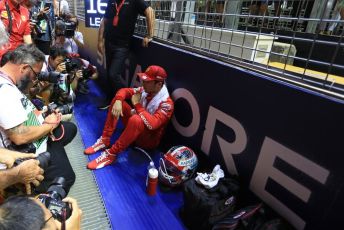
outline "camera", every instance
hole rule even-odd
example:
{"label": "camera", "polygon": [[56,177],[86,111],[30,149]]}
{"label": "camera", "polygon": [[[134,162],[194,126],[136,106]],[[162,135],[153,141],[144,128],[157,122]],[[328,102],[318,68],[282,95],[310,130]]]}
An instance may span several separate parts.
{"label": "camera", "polygon": [[64,19],[58,18],[58,20],[56,22],[56,36],[64,36],[68,38],[70,38],[74,36],[76,28],[76,23],[72,21],[67,21]]}
{"label": "camera", "polygon": [[56,110],[57,110],[62,114],[69,114],[73,112],[73,106],[72,104],[68,104],[60,105],[60,106],[53,102],[47,106],[46,112],[43,113],[43,117],[45,117],[49,115],[55,111]]}
{"label": "camera", "polygon": [[66,197],[65,186],[65,179],[62,177],[58,177],[53,180],[53,181],[49,186],[49,187],[46,194],[41,194],[37,196],[37,199],[46,206],[46,208],[50,211],[54,218],[61,222],[65,221],[66,220],[71,216],[72,210],[68,203],[62,201],[62,199]]}
{"label": "camera", "polygon": [[36,13],[36,12],[31,15],[30,20],[33,24],[34,22],[34,29],[38,36],[40,36],[46,33],[48,24],[46,20],[42,20],[44,19],[44,16]]}
{"label": "camera", "polygon": [[45,33],[41,28],[39,24],[40,24],[40,20],[38,16],[39,15],[35,13],[35,14],[32,15],[30,19],[31,22],[34,23],[34,28],[35,32],[39,35],[43,35]]}
{"label": "camera", "polygon": [[87,80],[87,79],[91,78],[91,77],[95,72],[92,66],[91,68],[87,67],[89,68],[82,68],[82,74],[83,78]]}
{"label": "camera", "polygon": [[75,95],[69,93],[69,89],[68,88],[66,92],[65,90],[60,88],[59,85],[55,84],[53,86],[52,92],[50,97],[50,101],[53,103],[61,104],[72,103],[75,99]]}
{"label": "camera", "polygon": [[11,143],[11,144],[7,146],[7,150],[8,149],[15,151],[26,153],[34,153],[36,152],[36,148],[33,143],[24,144],[20,145],[17,145],[13,143]]}
{"label": "camera", "polygon": [[66,72],[69,73],[74,70],[79,69],[80,67],[79,63],[73,58],[74,59],[68,58],[65,59]]}
{"label": "camera", "polygon": [[48,152],[44,152],[40,154],[35,158],[20,158],[16,160],[15,159],[14,166],[16,166],[23,162],[24,161],[31,159],[35,159],[39,161],[39,165],[42,169],[46,169],[49,166],[50,162],[50,153]]}
{"label": "camera", "polygon": [[58,82],[61,77],[61,73],[54,71],[49,72],[45,71],[44,72],[40,72],[37,77],[38,80],[41,81],[45,81],[56,84],[57,82],[58,84]]}

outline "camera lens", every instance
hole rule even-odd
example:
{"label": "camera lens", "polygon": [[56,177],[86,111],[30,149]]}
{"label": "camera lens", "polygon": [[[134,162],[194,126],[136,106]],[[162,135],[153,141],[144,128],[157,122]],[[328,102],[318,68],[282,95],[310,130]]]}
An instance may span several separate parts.
{"label": "camera lens", "polygon": [[44,152],[40,154],[39,155],[36,159],[39,161],[39,165],[42,169],[46,169],[50,163],[50,153],[48,152]]}
{"label": "camera lens", "polygon": [[48,194],[55,199],[60,200],[61,200],[66,197],[65,186],[65,178],[63,177],[56,177],[50,185],[47,191]]}
{"label": "camera lens", "polygon": [[51,72],[42,72],[38,74],[37,79],[40,81],[46,81],[51,83],[55,83],[55,84],[59,82],[57,81],[61,78],[61,74],[58,72],[53,71]]}
{"label": "camera lens", "polygon": [[46,193],[38,195],[37,199],[45,205],[50,211],[54,218],[61,222],[65,221],[67,219],[71,216],[72,210],[68,203],[62,201],[62,199],[66,196],[65,187],[65,179],[62,177],[56,177],[50,185]]}
{"label": "camera lens", "polygon": [[73,112],[73,105],[69,104],[67,104],[57,107],[58,111],[62,114],[69,114]]}

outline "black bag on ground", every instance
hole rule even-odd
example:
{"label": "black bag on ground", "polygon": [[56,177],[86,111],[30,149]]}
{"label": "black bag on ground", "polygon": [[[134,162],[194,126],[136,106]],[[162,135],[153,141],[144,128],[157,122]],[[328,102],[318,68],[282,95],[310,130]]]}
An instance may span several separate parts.
{"label": "black bag on ground", "polygon": [[293,228],[284,221],[278,218],[269,219],[266,215],[263,207],[262,209],[262,204],[256,204],[258,205],[253,205],[245,207],[235,211],[216,223],[211,230],[293,230]]}
{"label": "black bag on ground", "polygon": [[181,217],[185,224],[189,229],[193,229],[202,230],[211,229],[212,225],[220,220],[229,214],[234,210],[236,199],[235,197],[239,190],[239,186],[237,181],[233,179],[227,178],[222,178],[215,187],[210,189],[206,189],[203,185],[199,185],[194,179],[192,179],[184,183],[183,191],[184,199],[184,205],[181,209]]}

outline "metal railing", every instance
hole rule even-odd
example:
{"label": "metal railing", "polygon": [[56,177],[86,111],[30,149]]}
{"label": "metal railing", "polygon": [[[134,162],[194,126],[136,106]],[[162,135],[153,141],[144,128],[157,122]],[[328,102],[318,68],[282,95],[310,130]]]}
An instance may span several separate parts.
{"label": "metal railing", "polygon": [[[171,43],[180,47],[204,54],[223,61],[235,63],[244,67],[271,74],[284,79],[298,82],[310,86],[344,95],[344,46],[343,42],[344,26],[344,0],[270,0],[266,1],[240,0],[211,0],[183,1],[179,0],[165,1],[150,0],[150,4],[155,11],[156,18],[155,31],[155,38],[162,42]],[[140,35],[146,35],[145,19],[140,18],[135,32]]]}

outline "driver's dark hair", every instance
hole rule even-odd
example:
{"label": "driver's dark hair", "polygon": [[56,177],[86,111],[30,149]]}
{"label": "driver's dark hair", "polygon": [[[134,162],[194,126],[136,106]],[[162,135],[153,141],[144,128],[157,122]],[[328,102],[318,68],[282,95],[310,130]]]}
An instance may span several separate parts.
{"label": "driver's dark hair", "polygon": [[34,200],[34,199],[27,196],[14,196],[7,199],[0,207],[0,230],[40,230],[44,228],[45,222],[45,218],[43,209]]}

